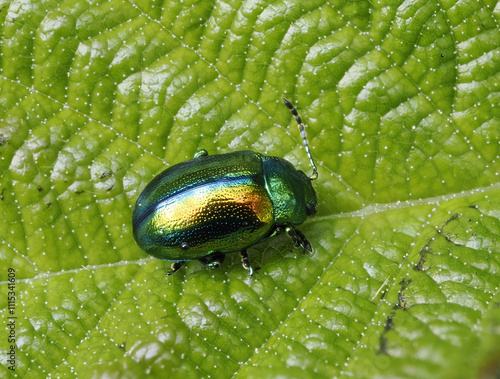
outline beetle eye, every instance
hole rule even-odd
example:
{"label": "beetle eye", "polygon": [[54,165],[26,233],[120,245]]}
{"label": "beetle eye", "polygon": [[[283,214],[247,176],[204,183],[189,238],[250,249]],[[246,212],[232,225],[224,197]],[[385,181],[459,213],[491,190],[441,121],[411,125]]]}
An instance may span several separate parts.
{"label": "beetle eye", "polygon": [[306,208],[306,214],[309,216],[315,214],[317,210],[315,204],[308,204]]}

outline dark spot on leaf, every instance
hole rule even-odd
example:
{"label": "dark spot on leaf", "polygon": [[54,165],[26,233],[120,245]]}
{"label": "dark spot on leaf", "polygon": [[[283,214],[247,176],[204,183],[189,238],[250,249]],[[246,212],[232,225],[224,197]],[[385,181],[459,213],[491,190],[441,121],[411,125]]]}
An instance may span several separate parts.
{"label": "dark spot on leaf", "polygon": [[386,325],[385,323],[384,331],[390,331],[390,330],[394,329],[394,324],[392,316],[388,316],[386,320]]}
{"label": "dark spot on leaf", "polygon": [[395,328],[395,325],[393,321],[394,311],[392,314],[387,317],[385,326],[384,327],[384,331],[381,333],[379,341],[379,348],[377,352],[377,355],[382,355],[380,354],[389,355],[388,350],[388,339],[386,336],[387,333]]}
{"label": "dark spot on leaf", "polygon": [[399,283],[401,286],[401,290],[403,290],[407,288],[408,286],[412,281],[412,279],[407,279],[409,280],[404,279]]}
{"label": "dark spot on leaf", "polygon": [[378,356],[380,354],[388,355],[387,350],[387,338],[383,337],[381,337],[380,340],[379,349],[377,352]]}
{"label": "dark spot on leaf", "polygon": [[452,235],[443,233],[445,227],[451,222],[459,218],[460,214],[456,213],[445,222],[437,231],[435,235],[431,237],[423,248],[420,252],[421,257],[418,263],[414,267],[414,271],[424,271],[423,266],[426,261],[427,254],[435,254],[430,247],[430,244],[440,235],[444,237],[447,241],[452,243],[458,246],[461,246],[454,242],[452,238],[456,237],[456,235]]}
{"label": "dark spot on leaf", "polygon": [[411,279],[406,280],[404,279],[399,283],[401,287],[398,294],[398,302],[394,307],[394,309],[400,309],[404,310],[408,309],[407,302],[404,293],[405,290],[412,281]]}
{"label": "dark spot on leaf", "polygon": [[108,177],[112,175],[112,171],[110,170],[106,171],[104,171],[99,177],[99,179],[103,179]]}
{"label": "dark spot on leaf", "polygon": [[433,251],[429,248],[428,244],[429,246],[430,241],[428,242],[420,252],[420,255],[421,257],[418,262],[414,267],[414,270],[417,271],[423,271],[424,269],[423,267],[426,261],[427,254],[433,254]]}
{"label": "dark spot on leaf", "polygon": [[40,193],[41,192],[43,191],[43,187],[39,186],[38,185],[37,189]]}

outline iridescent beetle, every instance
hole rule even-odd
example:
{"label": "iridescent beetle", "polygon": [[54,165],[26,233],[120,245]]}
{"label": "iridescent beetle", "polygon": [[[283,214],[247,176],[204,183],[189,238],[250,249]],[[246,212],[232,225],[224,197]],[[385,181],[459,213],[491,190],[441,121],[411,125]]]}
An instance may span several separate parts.
{"label": "iridescent beetle", "polygon": [[286,231],[296,246],[312,252],[311,245],[303,233],[293,226],[301,224],[317,211],[317,198],[311,182],[319,176],[309,148],[302,120],[291,103],[283,98],[284,103],[295,117],[313,172],[310,177],[282,158],[269,156],[246,150],[217,155],[208,155],[206,150],[199,151],[194,158],[167,168],[149,183],[138,198],[133,213],[133,235],[139,247],[152,256],[163,260],[174,261],[168,275],[173,274],[187,261],[196,259],[212,268],[220,268],[226,253],[240,251],[243,267],[253,274],[246,250],[265,239]]}

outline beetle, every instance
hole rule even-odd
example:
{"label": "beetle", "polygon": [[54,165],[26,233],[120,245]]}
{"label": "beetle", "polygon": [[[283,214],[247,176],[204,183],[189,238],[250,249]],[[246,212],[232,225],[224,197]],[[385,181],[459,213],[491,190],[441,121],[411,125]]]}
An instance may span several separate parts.
{"label": "beetle", "polygon": [[309,148],[304,125],[297,111],[289,101],[283,98],[284,103],[295,117],[313,172],[310,177],[284,159],[246,150],[217,155],[209,155],[206,150],[199,150],[192,159],[172,166],[163,171],[148,184],[137,199],[133,212],[133,234],[138,246],[148,254],[163,260],[174,261],[167,275],[175,273],[185,262],[196,259],[212,269],[222,266],[225,254],[239,251],[243,267],[252,275],[254,271],[249,262],[247,248],[285,231],[292,239],[296,247],[312,251],[311,245],[303,233],[295,228],[317,211],[317,197],[311,183],[319,175]]}

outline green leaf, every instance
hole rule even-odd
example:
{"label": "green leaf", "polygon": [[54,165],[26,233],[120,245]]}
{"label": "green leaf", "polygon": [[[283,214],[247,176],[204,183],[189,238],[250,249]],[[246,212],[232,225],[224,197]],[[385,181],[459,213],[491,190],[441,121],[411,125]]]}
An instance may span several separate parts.
{"label": "green leaf", "polygon": [[[105,2],[36,0],[27,2],[17,0],[0,2],[0,280],[3,290],[0,305],[6,327],[0,339],[2,377],[256,378],[409,377],[497,378],[500,368],[500,9],[495,0],[431,1],[237,1]],[[298,168],[311,172],[293,117],[280,100],[284,96],[294,103],[306,124],[310,145],[320,171],[315,185],[321,210],[300,227],[312,244],[315,252],[303,255],[285,235],[264,241],[249,250],[251,263],[262,268],[251,278],[240,266],[238,254],[229,254],[221,270],[211,270],[193,260],[171,277],[164,276],[171,263],[150,258],[136,246],[132,233],[132,208],[145,184],[166,167],[191,158],[202,147],[212,154],[247,149],[288,159]]]}

